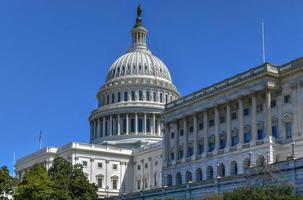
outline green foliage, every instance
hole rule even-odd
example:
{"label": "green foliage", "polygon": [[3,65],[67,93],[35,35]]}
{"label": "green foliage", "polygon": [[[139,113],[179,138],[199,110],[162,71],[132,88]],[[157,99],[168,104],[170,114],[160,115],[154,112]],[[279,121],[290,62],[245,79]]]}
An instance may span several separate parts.
{"label": "green foliage", "polygon": [[4,200],[8,199],[3,195],[11,195],[13,191],[13,189],[16,184],[16,180],[12,177],[10,176],[8,168],[5,166],[4,166],[0,168],[0,200]]}
{"label": "green foliage", "polygon": [[224,199],[222,195],[214,195],[212,196],[203,198],[200,200],[223,200]]}
{"label": "green foliage", "polygon": [[240,200],[244,199],[251,200],[291,200],[300,199],[300,197],[297,197],[293,196],[293,186],[289,184],[286,184],[282,185],[267,185],[256,187],[250,187],[238,188],[233,191],[234,192],[226,193],[224,195],[224,200]]}
{"label": "green foliage", "polygon": [[54,195],[54,199],[59,200],[93,200],[97,199],[97,188],[95,184],[90,184],[83,172],[81,165],[76,165],[74,166],[69,162],[62,158],[59,157],[54,160],[53,165],[49,170],[49,175],[50,179],[54,182],[54,188],[55,192]]}
{"label": "green foliage", "polygon": [[15,200],[94,200],[98,199],[97,192],[97,188],[94,184],[90,184],[83,172],[81,165],[76,165],[74,166],[69,162],[62,158],[59,157],[54,160],[52,167],[47,171],[44,166],[40,164],[34,166],[25,173],[23,177],[21,182],[18,184],[16,192],[14,196]]}
{"label": "green foliage", "polygon": [[175,200],[175,198],[171,196],[167,197],[166,196],[165,200]]}
{"label": "green foliage", "polygon": [[53,182],[49,179],[47,171],[43,165],[39,164],[35,165],[31,168],[31,169],[26,172],[25,173],[23,177],[21,182],[19,183],[15,194],[14,197],[15,200],[48,200],[52,199],[52,196],[54,192],[53,187]]}

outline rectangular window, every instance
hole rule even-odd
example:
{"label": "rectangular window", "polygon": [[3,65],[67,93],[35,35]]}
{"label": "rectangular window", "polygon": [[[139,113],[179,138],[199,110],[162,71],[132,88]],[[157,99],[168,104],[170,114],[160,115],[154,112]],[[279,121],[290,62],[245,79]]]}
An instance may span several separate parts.
{"label": "rectangular window", "polygon": [[135,119],[133,117],[131,120],[131,132],[135,132]]}
{"label": "rectangular window", "polygon": [[157,100],[156,93],[157,92],[153,92],[153,101],[156,102],[157,101],[156,98]]}
{"label": "rectangular window", "polygon": [[277,107],[276,106],[276,100],[272,100],[271,103],[271,108]]}
{"label": "rectangular window", "polygon": [[112,99],[111,103],[115,103],[115,94],[113,92],[112,97],[112,98],[111,101]]}
{"label": "rectangular window", "polygon": [[150,120],[151,119],[146,119],[146,131],[149,132],[151,131]]}
{"label": "rectangular window", "polygon": [[193,133],[193,126],[190,126],[189,128],[189,132],[192,133]]}
{"label": "rectangular window", "polygon": [[116,170],[118,169],[118,165],[117,164],[113,164],[112,167],[115,171]]}
{"label": "rectangular window", "polygon": [[165,102],[167,105],[168,101],[168,95],[166,93],[165,98]]}
{"label": "rectangular window", "polygon": [[203,144],[199,144],[198,148],[199,154],[202,154],[204,151],[204,145]]}
{"label": "rectangular window", "polygon": [[131,100],[133,101],[137,100],[135,98],[135,91],[132,91],[131,94]]}
{"label": "rectangular window", "polygon": [[174,137],[174,132],[172,132],[171,135],[171,139],[175,138]]}
{"label": "rectangular window", "polygon": [[146,101],[150,101],[150,92],[148,91],[146,91]]}
{"label": "rectangular window", "polygon": [[82,164],[83,167],[87,167],[87,163],[88,165],[87,161],[83,161]]}
{"label": "rectangular window", "polygon": [[137,165],[137,170],[140,170],[141,169],[141,165]]}
{"label": "rectangular window", "polygon": [[225,116],[221,116],[220,119],[220,123],[225,123]]}
{"label": "rectangular window", "polygon": [[243,115],[246,116],[250,115],[249,114],[249,108],[245,108],[243,111]]}
{"label": "rectangular window", "polygon": [[124,92],[124,101],[128,101],[128,92]]}
{"label": "rectangular window", "polygon": [[286,138],[287,139],[292,138],[292,126],[291,122],[286,122],[285,124]]}
{"label": "rectangular window", "polygon": [[160,93],[160,103],[163,103],[163,93]]}
{"label": "rectangular window", "polygon": [[102,184],[103,180],[102,178],[98,178],[97,181],[97,186],[100,188],[102,188]]}
{"label": "rectangular window", "polygon": [[237,112],[232,112],[231,114],[231,118],[232,120],[236,120],[237,118]]}
{"label": "rectangular window", "polygon": [[141,186],[141,181],[139,179],[137,182],[137,189],[140,190]]}
{"label": "rectangular window", "polygon": [[109,99],[109,95],[107,95],[107,104],[109,104],[110,100]]}
{"label": "rectangular window", "polygon": [[290,103],[291,99],[291,96],[289,95],[285,95],[284,98],[284,103]]}
{"label": "rectangular window", "polygon": [[103,167],[103,163],[99,162],[98,163],[98,168],[102,168]]}
{"label": "rectangular window", "polygon": [[145,167],[146,168],[148,168],[148,164],[146,162]]}
{"label": "rectangular window", "polygon": [[203,123],[199,123],[199,130],[202,130],[204,126],[203,127]]}
{"label": "rectangular window", "polygon": [[141,91],[139,91],[139,100],[142,101],[143,101],[143,92]]}
{"label": "rectangular window", "polygon": [[121,100],[121,94],[122,93],[118,92],[118,102],[122,101]]}
{"label": "rectangular window", "polygon": [[184,133],[183,129],[181,129],[179,135],[182,136],[184,135]]}
{"label": "rectangular window", "polygon": [[171,156],[171,160],[174,160],[174,153],[172,151]]}
{"label": "rectangular window", "polygon": [[112,187],[113,189],[117,189],[118,181],[117,179],[113,179],[113,183]]}
{"label": "rectangular window", "polygon": [[263,104],[257,104],[257,112],[262,112],[263,110]]}
{"label": "rectangular window", "polygon": [[215,126],[214,125],[214,120],[209,120],[209,127]]}

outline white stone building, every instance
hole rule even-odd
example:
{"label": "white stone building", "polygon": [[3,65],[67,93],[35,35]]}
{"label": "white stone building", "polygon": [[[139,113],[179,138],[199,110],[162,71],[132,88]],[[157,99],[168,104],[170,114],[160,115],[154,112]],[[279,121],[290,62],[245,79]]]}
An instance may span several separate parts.
{"label": "white stone building", "polygon": [[303,58],[299,58],[284,65],[278,66],[267,63],[202,89],[171,103],[167,104],[162,116],[165,128],[164,141],[164,165],[163,172],[167,186],[176,185],[201,181],[243,174],[246,168],[284,161],[294,156],[301,157],[303,142],[303,67]]}
{"label": "white stone building", "polygon": [[140,5],[137,10],[137,17],[135,26],[131,29],[132,44],[130,49],[113,63],[108,73],[106,82],[100,89],[97,94],[98,104],[98,108],[93,111],[89,117],[90,127],[90,144],[83,144],[75,142],[70,143],[61,147],[47,147],[39,151],[17,160],[15,167],[17,176],[21,177],[25,170],[37,163],[44,163],[47,168],[51,166],[53,159],[57,156],[61,156],[68,160],[74,164],[79,163],[83,165],[85,173],[90,181],[99,185],[99,197],[114,196],[121,194],[161,187],[162,149],[162,135],[160,119],[160,113],[164,110],[165,104],[170,102],[180,97],[179,93],[173,84],[168,69],[162,61],[151,53],[146,44],[147,29],[143,26],[141,17],[142,11]]}

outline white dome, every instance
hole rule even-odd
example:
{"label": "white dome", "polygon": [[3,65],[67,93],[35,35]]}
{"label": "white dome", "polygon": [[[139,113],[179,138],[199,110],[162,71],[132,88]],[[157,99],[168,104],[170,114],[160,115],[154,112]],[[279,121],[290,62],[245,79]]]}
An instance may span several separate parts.
{"label": "white dome", "polygon": [[159,78],[165,79],[171,82],[171,77],[169,72],[167,68],[163,62],[149,51],[140,49],[136,49],[138,50],[133,50],[120,57],[113,63],[107,76],[107,81],[118,77],[135,76],[151,76]]}

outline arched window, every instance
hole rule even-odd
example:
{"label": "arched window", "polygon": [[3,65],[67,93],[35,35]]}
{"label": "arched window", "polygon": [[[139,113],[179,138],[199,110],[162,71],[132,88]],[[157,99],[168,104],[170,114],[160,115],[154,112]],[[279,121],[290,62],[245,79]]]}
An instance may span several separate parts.
{"label": "arched window", "polygon": [[182,183],[182,176],[180,172],[179,171],[176,175],[176,185],[181,185]]}
{"label": "arched window", "polygon": [[111,103],[115,103],[115,95],[116,94],[112,93]]}
{"label": "arched window", "polygon": [[212,166],[208,166],[207,169],[207,173],[206,171],[207,176],[207,180],[213,179],[213,167]]}
{"label": "arched window", "polygon": [[258,156],[258,157],[256,161],[256,164],[258,167],[263,166],[265,166],[265,160],[263,155],[262,155]]}
{"label": "arched window", "polygon": [[225,177],[225,167],[223,163],[220,163],[218,166],[218,176],[221,177]]}
{"label": "arched window", "polygon": [[285,138],[287,139],[292,138],[292,114],[287,114],[289,113],[285,114],[284,113],[283,120],[283,121],[285,129]]}
{"label": "arched window", "polygon": [[158,173],[156,171],[154,174],[154,186],[156,187],[158,184]]}
{"label": "arched window", "polygon": [[97,187],[98,186],[100,188],[104,187],[103,186],[104,175],[100,174],[96,176]]}
{"label": "arched window", "polygon": [[122,101],[121,100],[121,94],[122,93],[118,92],[118,102]]}
{"label": "arched window", "polygon": [[186,174],[186,183],[188,183],[192,182],[192,175],[191,171],[187,171]]}
{"label": "arched window", "polygon": [[233,176],[238,174],[238,169],[237,162],[236,161],[232,161],[230,165],[230,175]]}
{"label": "arched window", "polygon": [[136,91],[132,91],[131,94],[131,100],[133,101],[137,100],[136,99],[135,95],[136,97],[135,92]]}
{"label": "arched window", "polygon": [[202,178],[202,172],[201,168],[197,168],[196,171],[196,181],[202,181],[203,176]]}

